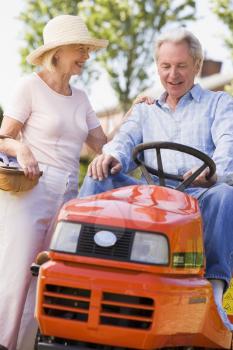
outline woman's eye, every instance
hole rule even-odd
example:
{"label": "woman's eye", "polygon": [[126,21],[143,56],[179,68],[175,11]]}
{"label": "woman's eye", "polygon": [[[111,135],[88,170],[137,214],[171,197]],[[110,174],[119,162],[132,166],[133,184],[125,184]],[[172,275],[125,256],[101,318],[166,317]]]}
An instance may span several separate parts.
{"label": "woman's eye", "polygon": [[85,52],[85,50],[81,48],[80,50],[79,48],[79,53],[84,54]]}

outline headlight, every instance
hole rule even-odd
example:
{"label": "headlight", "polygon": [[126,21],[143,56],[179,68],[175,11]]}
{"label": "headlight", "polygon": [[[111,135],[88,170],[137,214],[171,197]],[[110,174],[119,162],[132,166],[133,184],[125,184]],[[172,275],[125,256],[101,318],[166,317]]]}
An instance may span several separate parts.
{"label": "headlight", "polygon": [[169,260],[169,251],[168,242],[167,238],[163,235],[155,233],[149,233],[135,232],[134,242],[133,243],[131,255],[131,260],[137,261],[154,264],[168,264]]}
{"label": "headlight", "polygon": [[74,253],[76,252],[77,248],[78,239],[80,234],[81,229],[81,225],[76,223],[68,222],[59,222],[56,227],[50,246],[52,250],[65,252]]}

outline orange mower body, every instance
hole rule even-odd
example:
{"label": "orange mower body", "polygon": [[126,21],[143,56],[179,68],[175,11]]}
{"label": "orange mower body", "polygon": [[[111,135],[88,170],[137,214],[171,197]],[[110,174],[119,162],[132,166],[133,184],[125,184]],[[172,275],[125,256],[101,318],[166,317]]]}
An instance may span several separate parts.
{"label": "orange mower body", "polygon": [[166,347],[182,347],[231,348],[232,334],[224,326],[219,316],[214,302],[211,285],[204,277],[205,265],[201,216],[197,200],[187,194],[168,188],[151,185],[125,187],[82,199],[74,199],[62,207],[51,245],[50,260],[41,266],[39,275],[37,296],[36,315],[39,324],[40,332],[36,345],[38,350],[57,349],[145,349],[150,350]]}

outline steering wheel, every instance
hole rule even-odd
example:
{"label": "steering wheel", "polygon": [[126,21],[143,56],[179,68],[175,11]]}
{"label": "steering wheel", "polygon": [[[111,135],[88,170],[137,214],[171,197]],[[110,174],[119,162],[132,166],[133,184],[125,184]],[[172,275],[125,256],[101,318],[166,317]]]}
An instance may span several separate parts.
{"label": "steering wheel", "polygon": [[[165,187],[165,179],[170,179],[175,180],[181,182],[176,188],[176,190],[182,191],[190,185],[201,173],[205,168],[209,167],[209,173],[206,177],[208,181],[216,172],[216,166],[213,160],[208,156],[204,153],[196,149],[189,146],[183,145],[178,143],[168,142],[150,142],[148,143],[142,143],[138,145],[134,148],[132,156],[135,163],[140,166],[143,174],[149,184],[155,184],[149,173],[158,176],[160,185]],[[183,176],[171,174],[164,172],[163,167],[161,154],[160,149],[166,149],[173,150],[188,154],[193,156],[198,159],[203,161],[203,164],[192,174],[184,181]],[[149,149],[155,149],[157,157],[158,169],[155,169],[147,165],[146,165],[144,161],[138,158],[139,153]]]}

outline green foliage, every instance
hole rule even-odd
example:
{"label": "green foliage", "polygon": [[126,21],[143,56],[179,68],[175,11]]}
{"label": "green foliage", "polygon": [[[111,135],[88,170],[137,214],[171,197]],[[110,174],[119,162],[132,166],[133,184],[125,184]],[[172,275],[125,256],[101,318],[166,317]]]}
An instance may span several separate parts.
{"label": "green foliage", "polygon": [[116,93],[121,103],[123,110],[127,110],[129,107],[133,98],[150,84],[150,78],[147,69],[153,62],[153,42],[155,33],[168,23],[176,21],[180,24],[186,20],[193,18],[195,7],[195,1],[149,0],[88,0],[84,0],[79,3],[78,8],[85,18],[90,29],[94,34],[109,40],[109,46],[102,54],[99,59],[110,76],[112,86]]}
{"label": "green foliage", "polygon": [[43,44],[43,37],[42,37],[44,25],[48,22],[48,20],[60,14],[72,14],[77,15],[78,10],[77,7],[80,0],[68,0],[64,1],[56,0],[24,0],[25,4],[25,10],[20,13],[19,19],[25,23],[25,29],[23,34],[23,38],[25,42],[25,46],[21,48],[20,52],[22,57],[21,64],[24,71],[31,71],[32,67],[29,66],[26,62],[26,57],[28,54],[39,46]]}
{"label": "green foliage", "polygon": [[213,8],[214,13],[216,13],[219,18],[233,31],[233,1],[231,0],[211,0],[212,10]]}
{"label": "green foliage", "polygon": [[64,1],[56,0],[25,0],[25,10],[21,13],[20,18],[25,24],[25,30],[24,34],[25,46],[21,49],[22,61],[22,67],[27,70],[30,69],[26,64],[25,56],[35,48],[42,44],[42,30],[45,24],[50,18],[62,13],[71,14],[80,14],[85,20],[90,30],[96,37],[109,39],[109,47],[101,52],[96,57],[107,71],[109,75],[112,86],[116,93],[122,106],[123,110],[127,110],[133,98],[150,84],[150,75],[147,68],[153,63],[153,42],[155,33],[159,32],[166,24],[173,22],[179,22],[180,25],[186,21],[194,17],[195,9],[195,0],[102,0],[68,0]]}
{"label": "green foliage", "polygon": [[230,84],[226,86],[225,87],[225,91],[229,93],[229,94],[233,96],[233,82],[232,80],[231,84]]}
{"label": "green foliage", "polygon": [[[231,0],[211,0],[213,12],[219,17],[219,18],[228,28],[230,32],[231,33],[229,37],[225,39],[226,44],[229,48],[230,49],[232,58],[233,58],[233,1]],[[233,81],[230,85],[226,86],[225,90],[229,93],[233,95]]]}
{"label": "green foliage", "polygon": [[[212,3],[212,7],[214,12],[219,18],[229,29],[232,34],[233,34],[233,1],[231,0],[212,0],[211,3]],[[228,37],[230,38],[226,38],[226,42],[232,52],[232,57],[233,55],[233,35],[232,35]]]}
{"label": "green foliage", "polygon": [[80,188],[82,184],[87,171],[88,166],[91,160],[87,157],[82,157],[80,160],[80,164],[79,181],[79,188]]}

